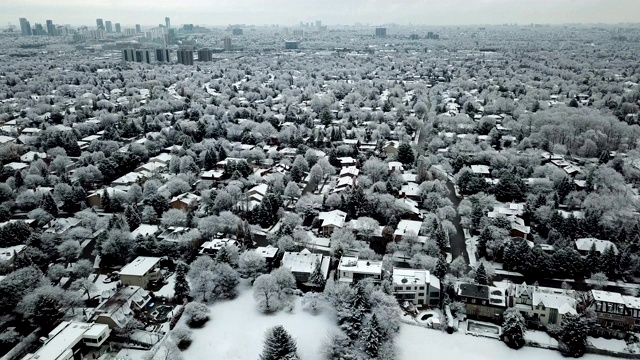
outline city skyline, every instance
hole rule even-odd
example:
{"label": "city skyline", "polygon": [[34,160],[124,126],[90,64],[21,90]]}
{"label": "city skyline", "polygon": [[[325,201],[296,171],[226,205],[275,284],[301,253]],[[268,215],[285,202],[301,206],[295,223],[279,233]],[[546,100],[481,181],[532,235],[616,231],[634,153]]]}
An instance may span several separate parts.
{"label": "city skyline", "polygon": [[58,24],[66,24],[77,26],[94,24],[96,18],[111,19],[127,27],[137,24],[153,25],[163,23],[164,17],[170,17],[175,25],[188,23],[219,26],[237,23],[256,25],[297,25],[301,21],[312,23],[320,19],[326,25],[348,25],[356,23],[383,24],[389,23],[439,26],[454,25],[471,25],[515,23],[524,25],[532,23],[549,24],[588,23],[630,23],[639,22],[636,14],[640,12],[640,2],[632,0],[607,1],[603,0],[544,0],[533,3],[516,0],[482,0],[470,1],[454,0],[446,2],[400,0],[390,4],[381,0],[358,1],[354,0],[329,0],[322,2],[283,0],[274,5],[264,0],[249,0],[239,3],[228,0],[221,0],[212,5],[198,0],[186,0],[178,4],[158,4],[149,0],[125,3],[109,1],[102,4],[88,4],[79,0],[60,0],[54,8],[42,0],[25,0],[19,8],[0,4],[0,24],[15,24],[18,18],[26,17],[43,21],[51,18]]}

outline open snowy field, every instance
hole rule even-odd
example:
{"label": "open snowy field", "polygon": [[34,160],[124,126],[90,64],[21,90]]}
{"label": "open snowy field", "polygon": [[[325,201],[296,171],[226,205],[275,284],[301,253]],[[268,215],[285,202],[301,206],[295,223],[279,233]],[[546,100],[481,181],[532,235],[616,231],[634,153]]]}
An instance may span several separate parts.
{"label": "open snowy field", "polygon": [[[440,359],[458,359],[493,360],[517,358],[519,360],[536,360],[540,359],[551,360],[556,360],[566,359],[557,351],[526,347],[519,350],[512,350],[499,341],[481,337],[469,336],[459,332],[450,335],[443,332],[410,325],[402,324],[399,336],[396,341],[400,354],[399,358],[404,360],[421,359],[428,353],[430,358],[434,356]],[[590,360],[610,359],[610,357],[588,354],[581,359]]]}
{"label": "open snowy field", "polygon": [[300,303],[301,298],[296,296],[296,306],[292,313],[283,311],[270,315],[264,315],[259,312],[250,287],[244,280],[239,286],[239,296],[231,301],[224,301],[216,303],[211,306],[211,320],[201,329],[194,329],[193,336],[193,344],[183,353],[186,360],[214,359],[221,360],[236,360],[257,359],[262,350],[264,339],[264,334],[267,329],[276,325],[282,325],[292,336],[297,341],[300,358],[306,360],[321,360],[320,348],[322,343],[328,334],[339,330],[334,321],[329,315],[324,313],[314,316],[302,310]]}

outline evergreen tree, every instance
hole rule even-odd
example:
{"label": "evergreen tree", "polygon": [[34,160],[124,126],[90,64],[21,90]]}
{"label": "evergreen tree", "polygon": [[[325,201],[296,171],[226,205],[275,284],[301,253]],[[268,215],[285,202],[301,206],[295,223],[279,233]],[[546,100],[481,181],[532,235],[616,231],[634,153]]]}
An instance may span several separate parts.
{"label": "evergreen tree", "polygon": [[14,187],[17,189],[21,188],[24,184],[24,180],[22,174],[18,169],[14,174]]}
{"label": "evergreen tree", "polygon": [[492,240],[493,238],[491,231],[489,227],[485,227],[482,231],[478,240],[476,244],[476,258],[487,258],[487,246],[488,242]]}
{"label": "evergreen tree", "polygon": [[586,271],[591,274],[599,272],[601,268],[600,263],[600,258],[599,254],[596,249],[595,244],[596,243],[593,243],[585,259]]}
{"label": "evergreen tree", "polygon": [[279,325],[267,330],[265,342],[262,353],[259,359],[262,360],[295,360],[299,359],[297,352],[297,347],[296,342],[287,332],[282,326]]}
{"label": "evergreen tree", "polygon": [[314,287],[321,288],[325,286],[326,281],[324,277],[324,274],[321,267],[321,262],[316,260],[313,272],[310,275],[308,280],[308,284]]}
{"label": "evergreen tree", "polygon": [[52,193],[46,193],[48,194],[44,195],[41,201],[41,208],[46,211],[54,217],[58,217],[58,213],[59,213],[57,205],[51,194]]}
{"label": "evergreen tree", "polygon": [[448,271],[449,264],[446,262],[446,258],[442,255],[440,256],[439,257],[438,262],[433,272],[436,277],[442,281],[444,277]]}
{"label": "evergreen tree", "polygon": [[216,262],[221,263],[225,263],[229,264],[231,263],[231,259],[228,248],[226,246],[222,246],[218,251],[215,258]]}
{"label": "evergreen tree", "polygon": [[526,325],[525,320],[518,310],[514,308],[509,308],[503,313],[504,320],[502,327],[502,339],[510,348],[518,349],[524,346],[525,342]]}
{"label": "evergreen tree", "polygon": [[412,148],[410,144],[409,144],[403,143],[405,144],[402,144],[398,147],[397,160],[403,164],[408,165],[412,165],[415,160],[415,156]]}
{"label": "evergreen tree", "polygon": [[107,189],[104,189],[101,195],[100,201],[101,199],[101,205],[104,210],[104,211],[109,212],[111,211],[111,200],[109,195]]}
{"label": "evergreen tree", "polygon": [[376,314],[373,314],[363,332],[364,335],[363,340],[363,350],[370,359],[374,359],[378,358],[380,348],[381,344],[381,334],[380,325],[377,319]]}
{"label": "evergreen tree", "polygon": [[578,357],[582,356],[586,352],[587,344],[587,337],[592,325],[592,321],[585,317],[577,315],[566,314],[563,318],[563,324],[560,336],[561,345],[560,350],[565,356]]}
{"label": "evergreen tree", "polygon": [[489,282],[486,270],[482,262],[480,264],[477,269],[475,275],[475,282],[480,285],[489,285]]}
{"label": "evergreen tree", "polygon": [[602,254],[600,258],[601,270],[603,272],[607,275],[607,277],[611,279],[616,277],[616,270],[618,266],[618,258],[616,254],[613,246],[608,246]]}
{"label": "evergreen tree", "polygon": [[190,290],[189,284],[186,278],[186,274],[188,271],[188,265],[183,262],[178,262],[176,269],[176,274],[174,288],[174,298],[180,300],[187,298],[189,294]]}
{"label": "evergreen tree", "polygon": [[573,184],[566,175],[561,180],[556,187],[556,192],[558,196],[560,204],[561,203],[563,203],[566,197],[574,188]]}
{"label": "evergreen tree", "polygon": [[141,222],[140,214],[138,212],[136,207],[132,205],[128,205],[125,207],[125,211],[124,213],[126,221],[129,227],[129,230],[132,231],[136,229],[140,226]]}

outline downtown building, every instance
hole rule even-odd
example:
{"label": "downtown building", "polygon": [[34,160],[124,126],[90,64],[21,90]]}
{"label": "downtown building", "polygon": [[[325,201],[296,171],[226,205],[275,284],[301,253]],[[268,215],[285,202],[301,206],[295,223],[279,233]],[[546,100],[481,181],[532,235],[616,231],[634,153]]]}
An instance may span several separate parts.
{"label": "downtown building", "polygon": [[166,48],[161,48],[163,49],[156,49],[155,52],[155,56],[156,62],[170,62],[171,58],[170,57],[170,50]]}
{"label": "downtown building", "polygon": [[193,50],[183,49],[181,49],[177,51],[177,59],[178,63],[185,65],[193,65],[194,63],[194,57]]}

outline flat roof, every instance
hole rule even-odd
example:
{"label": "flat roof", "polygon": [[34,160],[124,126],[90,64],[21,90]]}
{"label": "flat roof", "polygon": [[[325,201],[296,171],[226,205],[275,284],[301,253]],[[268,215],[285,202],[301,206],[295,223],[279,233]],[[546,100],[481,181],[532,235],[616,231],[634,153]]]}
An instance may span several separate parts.
{"label": "flat roof", "polygon": [[142,276],[152,269],[160,262],[160,258],[156,257],[146,257],[140,256],[128,264],[120,270],[120,275],[138,276]]}
{"label": "flat roof", "polygon": [[317,254],[312,253],[305,249],[301,252],[285,252],[282,261],[282,266],[287,268],[296,273],[312,273],[314,269],[316,261],[322,263],[323,255]]}
{"label": "flat roof", "polygon": [[338,267],[339,271],[346,271],[363,274],[382,274],[382,261],[366,260],[361,260],[356,257],[351,257],[343,256],[340,260],[339,266]]}
{"label": "flat roof", "polygon": [[255,252],[262,256],[263,257],[268,258],[275,257],[279,249],[276,247],[270,246],[264,247],[259,247],[255,249]]}
{"label": "flat roof", "polygon": [[417,269],[397,268],[393,267],[393,274],[392,279],[394,285],[406,285],[417,284],[426,285],[430,280],[430,275],[429,271]]}

